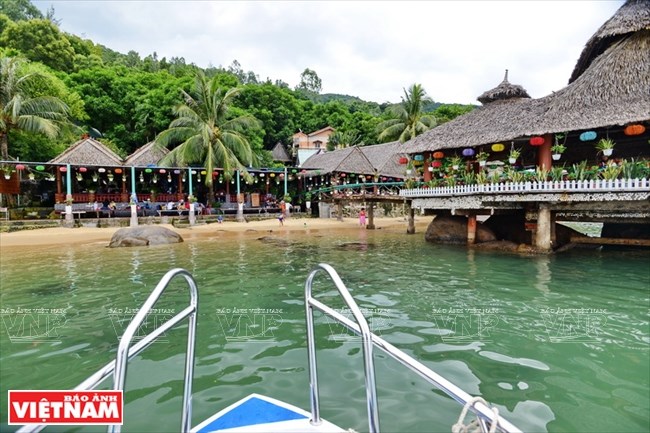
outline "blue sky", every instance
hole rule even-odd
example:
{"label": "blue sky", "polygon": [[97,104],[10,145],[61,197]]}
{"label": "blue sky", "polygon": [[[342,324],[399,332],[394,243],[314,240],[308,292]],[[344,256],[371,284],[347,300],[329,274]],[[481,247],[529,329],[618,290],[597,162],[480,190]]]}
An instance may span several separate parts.
{"label": "blue sky", "polygon": [[476,97],[499,84],[508,68],[510,83],[523,85],[532,97],[541,97],[564,87],[587,40],[624,2],[620,0],[576,1],[219,1],[33,0],[34,4],[44,11],[52,5],[63,30],[90,39],[122,53],[134,50],[143,58],[155,51],[159,57],[181,57],[202,67],[210,65],[227,67],[236,59],[245,71],[252,70],[262,79],[280,79],[295,87],[304,68],[314,69],[323,82],[322,92],[347,94],[377,102],[399,102],[405,87],[419,82],[436,102],[477,104]]}

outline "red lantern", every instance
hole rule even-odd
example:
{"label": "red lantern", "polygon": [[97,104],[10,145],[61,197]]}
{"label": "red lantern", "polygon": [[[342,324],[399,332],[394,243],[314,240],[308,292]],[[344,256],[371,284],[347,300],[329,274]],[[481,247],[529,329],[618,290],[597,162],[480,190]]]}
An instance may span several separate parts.
{"label": "red lantern", "polygon": [[116,168],[114,171],[115,174],[120,174],[124,171],[120,168]]}
{"label": "red lantern", "polygon": [[[165,174],[166,172],[166,170],[164,169],[160,169],[159,172],[161,174]],[[117,173],[117,170],[116,171]]]}
{"label": "red lantern", "polygon": [[59,171],[62,172],[67,172],[67,168],[63,166],[59,168]]}
{"label": "red lantern", "polygon": [[78,170],[79,172],[83,173],[87,172],[87,168],[85,167],[79,167]]}
{"label": "red lantern", "polygon": [[402,164],[407,164],[408,162],[408,158],[404,157],[400,157],[402,158],[399,158],[399,163]]}
{"label": "red lantern", "polygon": [[437,159],[441,159],[444,158],[444,153],[440,151],[433,153],[433,158]]}
{"label": "red lantern", "polygon": [[434,168],[438,168],[442,167],[442,162],[438,160],[432,162],[432,167]]}
{"label": "red lantern", "polygon": [[25,165],[21,164],[17,164],[16,166],[16,170],[17,170],[21,171],[25,169]]}
{"label": "red lantern", "polygon": [[544,138],[540,136],[535,136],[530,139],[530,144],[533,146],[540,146],[544,144]]}
{"label": "red lantern", "polygon": [[644,125],[640,124],[631,124],[633,125],[628,125],[624,130],[624,134],[630,136],[636,135],[640,135],[644,133],[646,129]]}
{"label": "red lantern", "polygon": [[340,177],[344,178],[342,177],[346,177],[346,174],[345,173],[341,173],[340,176]]}

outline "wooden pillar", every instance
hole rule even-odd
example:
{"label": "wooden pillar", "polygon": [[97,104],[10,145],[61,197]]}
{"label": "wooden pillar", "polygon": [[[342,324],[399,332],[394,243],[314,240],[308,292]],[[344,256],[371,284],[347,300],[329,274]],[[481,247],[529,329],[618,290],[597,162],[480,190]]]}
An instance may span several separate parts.
{"label": "wooden pillar", "polygon": [[339,221],[343,221],[343,205],[342,200],[339,200],[337,204],[337,220]]}
{"label": "wooden pillar", "polygon": [[374,230],[375,229],[374,220],[374,202],[369,202],[368,205],[368,223],[366,227],[366,229],[370,230]]}
{"label": "wooden pillar", "polygon": [[432,178],[432,171],[429,171],[429,167],[431,167],[431,157],[432,155],[433,154],[429,153],[424,155],[425,159],[424,160],[425,162],[423,166],[423,178],[424,182],[429,182]]}
{"label": "wooden pillar", "polygon": [[475,244],[476,237],[477,223],[477,216],[474,214],[470,214],[472,215],[468,215],[467,230],[467,244],[470,245]]}
{"label": "wooden pillar", "polygon": [[415,209],[409,205],[408,223],[407,234],[415,234],[415,228],[414,219]]}
{"label": "wooden pillar", "polygon": [[538,209],[538,215],[535,236],[535,248],[540,251],[546,252],[551,251],[552,246],[551,241],[551,228],[552,224],[551,211],[549,205],[545,203],[540,203]]}
{"label": "wooden pillar", "polygon": [[538,147],[538,166],[543,170],[550,170],[552,166],[552,158],[551,147],[553,143],[553,134],[544,134],[544,144]]}

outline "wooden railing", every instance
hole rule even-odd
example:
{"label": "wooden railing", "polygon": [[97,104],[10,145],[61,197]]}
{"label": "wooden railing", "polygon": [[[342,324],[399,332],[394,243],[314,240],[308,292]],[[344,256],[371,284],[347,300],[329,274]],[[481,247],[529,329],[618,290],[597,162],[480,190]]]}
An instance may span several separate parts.
{"label": "wooden railing", "polygon": [[610,180],[598,179],[581,181],[577,180],[533,182],[529,181],[523,182],[509,182],[489,184],[480,184],[462,185],[428,188],[424,187],[409,189],[400,190],[400,196],[411,198],[418,197],[460,196],[464,195],[487,194],[545,193],[610,192],[633,192],[650,191],[650,179],[618,179]]}

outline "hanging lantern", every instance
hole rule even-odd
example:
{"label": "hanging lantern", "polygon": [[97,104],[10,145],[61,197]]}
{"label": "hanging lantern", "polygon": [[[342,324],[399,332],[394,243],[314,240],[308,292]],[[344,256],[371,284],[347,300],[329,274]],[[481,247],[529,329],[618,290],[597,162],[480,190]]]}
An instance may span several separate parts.
{"label": "hanging lantern", "polygon": [[501,143],[496,143],[491,146],[491,150],[494,152],[501,152],[505,150],[505,145]]}
{"label": "hanging lantern", "polygon": [[166,172],[167,171],[163,168],[159,170],[160,175],[161,174],[165,174]]}
{"label": "hanging lantern", "polygon": [[579,139],[584,142],[584,141],[588,141],[595,140],[597,137],[597,133],[594,131],[587,131],[580,134]]}
{"label": "hanging lantern", "polygon": [[207,174],[206,170],[203,170],[199,173],[204,176]]}
{"label": "hanging lantern", "polygon": [[298,172],[298,170],[296,169],[292,169],[292,173],[294,173],[294,174]]}
{"label": "hanging lantern", "polygon": [[67,167],[61,166],[63,167],[59,167],[59,171],[62,172],[67,172]]}
{"label": "hanging lantern", "polygon": [[46,168],[42,165],[38,165],[34,168],[38,171],[42,171]]}
{"label": "hanging lantern", "polygon": [[534,136],[536,137],[531,137],[529,141],[531,146],[540,146],[544,144],[544,138],[540,136]]}
{"label": "hanging lantern", "polygon": [[174,174],[179,174],[182,172],[178,169],[176,169],[175,171],[174,169]]}
{"label": "hanging lantern", "polygon": [[[97,170],[99,173],[103,173],[106,172],[106,169],[104,168],[100,168]],[[146,172],[151,172],[150,168],[149,170],[148,168],[149,171]]]}
{"label": "hanging lantern", "polygon": [[194,176],[195,174],[196,176],[197,172],[196,170],[192,170],[191,172]]}
{"label": "hanging lantern", "polygon": [[17,164],[16,166],[16,170],[21,171],[25,169],[25,165],[21,164]]}
{"label": "hanging lantern", "polygon": [[640,135],[644,133],[646,129],[644,125],[640,124],[633,124],[626,126],[624,130],[624,134],[629,136]]}
{"label": "hanging lantern", "polygon": [[422,161],[424,160],[424,156],[420,154],[416,155],[414,157],[415,162],[416,161]]}
{"label": "hanging lantern", "polygon": [[268,175],[272,178],[273,178],[275,177],[275,173],[270,173],[270,175]]}
{"label": "hanging lantern", "polygon": [[123,170],[120,168],[116,168],[114,171],[115,174],[122,174]]}
{"label": "hanging lantern", "polygon": [[259,176],[261,177],[265,177],[265,174],[264,173],[260,173]]}
{"label": "hanging lantern", "polygon": [[433,153],[433,158],[437,159],[441,159],[444,158],[444,153],[440,151],[438,151]]}
{"label": "hanging lantern", "polygon": [[399,159],[399,163],[402,164],[407,164],[408,162],[408,158],[404,157],[400,157]]}
{"label": "hanging lantern", "polygon": [[79,167],[78,170],[79,172],[83,173],[87,172],[87,168],[85,167]]}
{"label": "hanging lantern", "polygon": [[442,162],[438,160],[432,162],[432,167],[435,168],[441,168],[442,166]]}
{"label": "hanging lantern", "polygon": [[340,176],[341,177],[343,178],[347,176],[346,175],[345,173],[341,173]]}
{"label": "hanging lantern", "polygon": [[467,157],[471,157],[475,155],[475,151],[471,148],[466,148],[462,151],[462,155]]}
{"label": "hanging lantern", "polygon": [[152,169],[150,168],[146,168],[145,171],[147,173],[151,173],[152,171]]}

